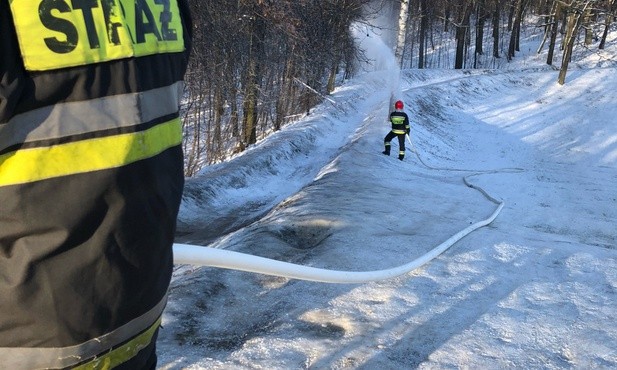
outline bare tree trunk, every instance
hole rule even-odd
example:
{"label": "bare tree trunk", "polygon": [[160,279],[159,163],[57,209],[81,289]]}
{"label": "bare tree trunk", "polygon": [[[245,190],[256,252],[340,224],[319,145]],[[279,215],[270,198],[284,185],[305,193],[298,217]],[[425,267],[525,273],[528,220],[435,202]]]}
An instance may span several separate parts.
{"label": "bare tree trunk", "polygon": [[476,40],[475,44],[476,48],[476,54],[483,55],[483,49],[484,29],[486,18],[485,0],[478,0],[477,7],[477,13],[476,36]]}
{"label": "bare tree trunk", "polygon": [[241,133],[241,129],[239,119],[238,94],[238,90],[235,84],[231,83],[229,95],[230,109],[230,113],[229,124],[231,128],[231,136],[237,139],[240,139]]}
{"label": "bare tree trunk", "polygon": [[247,146],[256,143],[256,130],[258,117],[259,84],[261,79],[261,62],[265,32],[265,26],[263,18],[255,11],[252,16],[250,32],[250,41],[248,62],[246,74],[244,93],[243,116],[243,141]]}
{"label": "bare tree trunk", "polygon": [[570,61],[576,34],[575,30],[578,16],[569,9],[568,8],[567,25],[566,35],[564,41],[565,47],[562,59],[561,67],[558,79],[558,83],[562,85],[565,83],[565,79],[567,72],[568,66]]}
{"label": "bare tree trunk", "polygon": [[223,141],[222,134],[223,117],[225,109],[224,108],[224,102],[223,93],[221,87],[217,87],[214,92],[213,110],[214,114],[213,122],[214,128],[211,139],[212,151],[213,155],[209,157],[211,163],[223,155],[222,150],[222,145]]}
{"label": "bare tree trunk", "polygon": [[407,21],[409,14],[409,0],[400,0],[400,8],[398,20],[398,25],[397,42],[395,52],[395,57],[397,61],[399,66],[402,66],[403,58],[403,53],[405,45],[406,34],[407,30]]}
{"label": "bare tree trunk", "polygon": [[546,14],[544,17],[545,21],[544,22],[544,33],[542,41],[539,46],[536,53],[540,54],[545,44],[547,39],[550,37],[551,27],[553,16],[557,3],[558,2],[554,1],[553,0],[551,8],[546,10]]}
{"label": "bare tree trunk", "polygon": [[184,169],[184,176],[193,176],[193,162],[195,161],[196,153],[192,152],[188,146],[193,144],[186,138],[192,137],[191,131],[195,129],[196,123],[190,114],[194,111],[195,99],[191,96],[191,92],[188,92],[187,107],[182,120],[182,125],[183,135],[184,139],[182,144],[183,148],[183,152],[185,153],[184,160],[185,164]]}
{"label": "bare tree trunk", "polygon": [[288,114],[289,110],[288,109],[289,101],[294,98],[292,90],[293,84],[294,64],[293,60],[294,52],[290,51],[285,64],[281,85],[279,93],[277,97],[276,110],[276,117],[274,123],[274,130],[276,131],[280,130],[284,122],[284,117]]}
{"label": "bare tree trunk", "polygon": [[515,16],[512,28],[509,46],[508,53],[508,60],[510,60],[515,56],[515,52],[520,50],[520,34],[522,18],[523,13],[528,0],[518,0],[516,4]]}
{"label": "bare tree trunk", "polygon": [[425,66],[425,59],[426,53],[425,49],[426,41],[426,34],[428,26],[428,17],[426,0],[420,0],[420,15],[421,19],[420,22],[419,45],[419,51],[418,68],[422,70]]}
{"label": "bare tree trunk", "polygon": [[464,0],[462,14],[462,18],[456,29],[456,38],[457,44],[455,60],[455,69],[462,69],[464,66],[464,62],[466,51],[467,40],[469,28],[469,22],[472,8],[470,4],[465,1]]}
{"label": "bare tree trunk", "polygon": [[486,18],[485,0],[478,0],[477,5],[477,16],[475,45],[474,60],[474,68],[478,67],[477,63],[478,55],[483,55],[483,48],[484,30]]}
{"label": "bare tree trunk", "polygon": [[607,9],[607,11],[605,17],[605,22],[603,34],[599,45],[599,49],[604,49],[609,29],[614,16],[615,9],[616,3],[617,5],[617,0],[608,0]]}
{"label": "bare tree trunk", "polygon": [[551,15],[552,19],[552,22],[550,26],[550,40],[548,53],[546,62],[548,65],[552,65],[554,52],[556,44],[556,39],[558,31],[558,22],[561,17],[561,5],[559,0],[555,0],[554,5],[554,11]]}
{"label": "bare tree trunk", "polygon": [[336,61],[334,61],[330,69],[330,71],[326,88],[328,93],[330,93],[334,91],[336,79],[336,76],[338,72],[338,68],[339,62],[337,59]]}
{"label": "bare tree trunk", "polygon": [[194,113],[189,120],[191,124],[184,127],[184,134],[187,139],[183,143],[183,148],[186,156],[185,159],[185,175],[190,176],[194,175],[200,167],[199,165],[200,157],[202,150],[201,140],[202,124],[204,120],[202,107],[205,100],[205,93],[207,90],[204,86],[204,77],[197,77],[197,86],[189,95],[190,104],[196,108],[193,111]]}
{"label": "bare tree trunk", "polygon": [[451,13],[451,8],[450,1],[447,1],[445,5],[444,14],[444,32],[449,32],[450,17]]}
{"label": "bare tree trunk", "polygon": [[562,63],[558,79],[558,83],[562,85],[564,84],[568,68],[576,38],[580,27],[582,23],[582,15],[586,12],[591,1],[588,1],[584,4],[582,9],[576,9],[575,6],[570,6],[568,10],[568,21],[567,30],[565,38],[565,49],[563,55]]}
{"label": "bare tree trunk", "polygon": [[509,2],[516,1],[516,3],[514,4],[510,4],[509,6],[508,19],[507,30],[512,32],[513,26],[516,10],[516,5],[518,2],[518,0],[513,0]]}
{"label": "bare tree trunk", "polygon": [[585,45],[591,45],[593,41],[593,33],[592,18],[591,9],[589,6],[585,12],[583,20],[583,25],[585,32]]}
{"label": "bare tree trunk", "polygon": [[501,6],[501,0],[495,0],[495,6],[492,19],[493,37],[493,56],[496,58],[500,58],[499,49],[500,26]]}

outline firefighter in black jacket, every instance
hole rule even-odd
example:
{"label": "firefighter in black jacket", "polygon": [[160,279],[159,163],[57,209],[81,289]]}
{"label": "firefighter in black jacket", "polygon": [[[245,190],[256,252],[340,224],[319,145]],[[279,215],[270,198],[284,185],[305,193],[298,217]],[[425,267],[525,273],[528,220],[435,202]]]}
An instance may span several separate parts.
{"label": "firefighter in black jacket", "polygon": [[173,267],[172,244],[184,180],[179,105],[190,45],[191,22],[186,0],[125,0],[83,1],[13,0],[0,3],[0,367],[8,369],[72,368],[95,369],[153,369],[156,365],[155,345]]}
{"label": "firefighter in black jacket", "polygon": [[399,142],[399,154],[398,159],[403,161],[405,154],[405,135],[410,133],[410,127],[408,115],[403,110],[404,106],[402,101],[398,100],[394,104],[395,110],[389,116],[392,127],[391,131],[385,136],[384,141],[385,149],[382,154],[390,155],[391,141],[394,137],[397,137]]}

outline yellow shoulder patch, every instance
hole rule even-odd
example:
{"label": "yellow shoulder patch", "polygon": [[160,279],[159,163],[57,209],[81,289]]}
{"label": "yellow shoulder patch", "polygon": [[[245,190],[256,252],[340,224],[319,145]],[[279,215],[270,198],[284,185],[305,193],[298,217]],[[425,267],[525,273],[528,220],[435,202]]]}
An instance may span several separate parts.
{"label": "yellow shoulder patch", "polygon": [[177,0],[10,0],[11,9],[26,70],[37,71],[57,69],[132,57],[136,57],[161,53],[180,52],[184,50],[183,30]]}

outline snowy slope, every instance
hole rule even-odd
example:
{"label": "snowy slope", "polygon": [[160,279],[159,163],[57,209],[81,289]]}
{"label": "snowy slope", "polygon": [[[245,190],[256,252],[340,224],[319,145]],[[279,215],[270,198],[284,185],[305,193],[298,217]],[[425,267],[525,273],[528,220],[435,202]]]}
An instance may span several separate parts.
{"label": "snowy slope", "polygon": [[[399,86],[392,86],[391,72],[368,73],[346,83],[333,94],[334,105],[326,101],[302,121],[289,126],[229,162],[211,167],[188,182],[180,218],[181,241],[328,269],[360,271],[390,268],[414,259],[473,222],[489,216],[496,206],[462,181],[463,176],[483,188],[506,203],[496,222],[467,236],[425,267],[399,278],[366,284],[323,284],[213,268],[176,267],[158,344],[160,369],[264,369],[547,368],[617,368],[617,179],[617,67],[603,55],[600,66],[592,56],[569,73],[567,85],[557,86],[557,72],[547,68],[494,71],[409,70],[402,73]],[[404,162],[381,155],[391,92],[400,94],[412,119],[413,152],[410,147]]]}

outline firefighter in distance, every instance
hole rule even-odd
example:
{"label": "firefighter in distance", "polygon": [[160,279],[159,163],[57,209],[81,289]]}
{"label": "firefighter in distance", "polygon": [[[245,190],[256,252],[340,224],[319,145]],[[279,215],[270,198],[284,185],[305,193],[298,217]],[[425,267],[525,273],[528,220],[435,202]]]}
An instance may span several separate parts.
{"label": "firefighter in distance", "polygon": [[397,136],[399,143],[399,152],[398,159],[402,161],[405,155],[405,136],[410,133],[410,127],[408,115],[403,111],[404,107],[403,101],[399,100],[394,103],[395,110],[391,113],[389,118],[392,126],[391,131],[385,136],[384,141],[385,150],[382,153],[386,155],[390,155],[391,147],[391,141]]}

